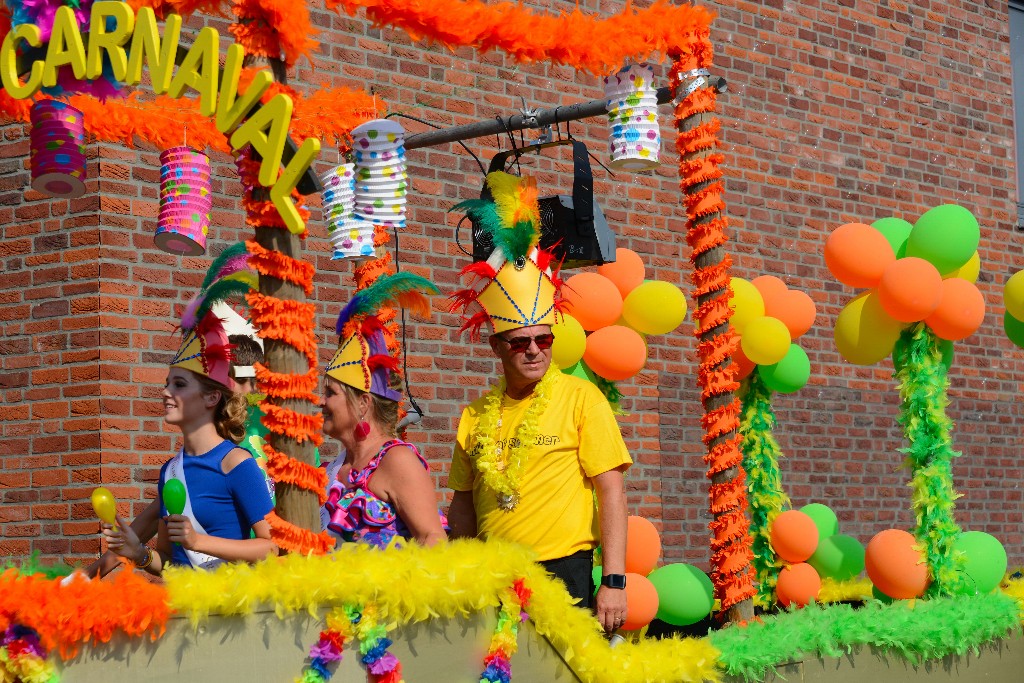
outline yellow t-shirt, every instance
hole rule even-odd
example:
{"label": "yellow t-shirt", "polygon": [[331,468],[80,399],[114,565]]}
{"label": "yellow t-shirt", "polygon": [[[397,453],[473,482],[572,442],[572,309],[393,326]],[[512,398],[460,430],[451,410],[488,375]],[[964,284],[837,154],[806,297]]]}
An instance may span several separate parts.
{"label": "yellow t-shirt", "polygon": [[[632,462],[608,402],[596,385],[560,373],[555,379],[549,404],[541,418],[537,443],[529,455],[521,483],[519,503],[513,511],[499,509],[496,492],[487,487],[474,465],[473,433],[485,406],[485,397],[481,397],[464,410],[460,421],[448,485],[454,491],[472,491],[479,537],[512,541],[533,548],[540,560],[555,559],[597,546],[599,538],[591,478]],[[506,396],[499,438],[506,447],[528,410],[533,397],[516,401]]]}

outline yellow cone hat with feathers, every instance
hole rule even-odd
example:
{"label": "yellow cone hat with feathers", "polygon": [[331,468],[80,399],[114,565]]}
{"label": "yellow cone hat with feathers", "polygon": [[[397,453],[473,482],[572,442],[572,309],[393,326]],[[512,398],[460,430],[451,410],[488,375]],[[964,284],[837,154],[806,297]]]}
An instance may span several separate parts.
{"label": "yellow cone hat with feathers", "polygon": [[559,293],[562,284],[556,272],[551,271],[552,255],[538,247],[540,221],[536,184],[533,178],[514,176],[500,171],[489,173],[485,181],[493,200],[470,200],[459,204],[452,210],[463,210],[475,220],[482,231],[492,238],[495,249],[487,260],[471,264],[461,272],[475,277],[468,287],[452,294],[452,312],[461,312],[466,320],[461,330],[469,329],[474,339],[479,337],[480,328],[489,320],[495,333],[536,325],[552,325],[559,321],[561,300]]}

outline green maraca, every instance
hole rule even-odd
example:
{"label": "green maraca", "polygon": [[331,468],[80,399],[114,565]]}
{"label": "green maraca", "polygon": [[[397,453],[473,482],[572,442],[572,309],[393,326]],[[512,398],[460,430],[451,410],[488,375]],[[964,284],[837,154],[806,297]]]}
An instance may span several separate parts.
{"label": "green maraca", "polygon": [[179,479],[173,478],[167,481],[164,485],[162,494],[164,504],[169,514],[175,515],[179,515],[183,513],[185,507],[187,494],[184,484]]}

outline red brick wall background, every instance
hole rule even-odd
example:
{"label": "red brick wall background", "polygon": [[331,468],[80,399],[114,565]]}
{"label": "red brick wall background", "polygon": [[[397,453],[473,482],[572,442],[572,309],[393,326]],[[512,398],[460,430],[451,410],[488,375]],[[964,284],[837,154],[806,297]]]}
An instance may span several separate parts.
{"label": "red brick wall background", "polygon": [[[852,293],[831,280],[821,256],[825,235],[841,223],[898,215],[912,221],[930,206],[955,201],[973,210],[982,225],[982,289],[990,310],[979,333],[957,344],[948,411],[956,423],[958,518],[963,527],[988,531],[1005,542],[1012,564],[1024,563],[1018,389],[1024,358],[1001,333],[1001,285],[1020,265],[1021,234],[1014,232],[1013,118],[1005,2],[801,2],[724,0],[706,4],[719,13],[712,32],[717,70],[729,80],[729,91],[720,100],[736,276],[773,274],[810,293],[819,306],[818,326],[801,341],[813,360],[813,381],[796,395],[775,397],[784,484],[795,505],[824,501],[839,513],[842,530],[865,541],[882,528],[912,525],[907,472],[900,468],[897,400],[889,363],[862,369],[840,361],[830,334],[836,315]],[[101,482],[115,491],[123,512],[138,512],[154,494],[156,472],[175,446],[176,434],[160,424],[158,396],[177,339],[170,334],[184,301],[194,294],[210,258],[177,258],[151,247],[158,204],[158,151],[91,144],[87,195],[71,202],[48,200],[30,190],[24,125],[0,126],[0,556],[20,558],[32,552],[71,563],[93,556],[99,547],[88,495]],[[368,88],[396,111],[446,126],[515,113],[522,104],[545,108],[601,97],[596,80],[563,67],[518,66],[503,56],[414,44],[401,32],[371,28],[365,21],[314,10],[321,46],[315,71],[303,62],[292,81]],[[637,462],[628,478],[630,513],[648,516],[663,530],[664,558],[707,565],[707,504],[690,322],[671,335],[650,339],[650,361],[644,373],[620,386],[626,397],[622,429]],[[456,319],[437,301],[433,320],[408,327],[408,368],[413,394],[427,415],[409,435],[423,447],[441,488],[460,407],[480,394],[496,370],[487,348],[456,336]],[[597,198],[623,246],[642,254],[651,277],[688,286],[689,255],[671,142],[665,143],[662,166],[652,173],[610,175],[595,166]],[[458,218],[446,209],[479,191],[481,176],[474,160],[457,144],[408,153],[412,183],[409,227],[399,234],[400,264],[430,277],[449,291],[466,260],[453,239]],[[307,239],[308,257],[317,267],[318,332],[322,363],[334,352],[333,319],[351,291],[351,264],[331,261],[325,225],[315,208]],[[232,159],[215,155],[215,209],[208,256],[245,235]],[[572,179],[565,153],[524,162],[547,189],[568,191]],[[570,125],[603,161],[606,133],[601,119]],[[491,138],[466,143],[486,162],[502,141]],[[588,0],[583,9],[610,14],[622,4]],[[662,107],[663,137],[671,141],[671,107]],[[326,140],[321,172],[337,157]],[[410,134],[428,127],[403,119]],[[545,2],[546,9],[569,9],[566,2]]]}

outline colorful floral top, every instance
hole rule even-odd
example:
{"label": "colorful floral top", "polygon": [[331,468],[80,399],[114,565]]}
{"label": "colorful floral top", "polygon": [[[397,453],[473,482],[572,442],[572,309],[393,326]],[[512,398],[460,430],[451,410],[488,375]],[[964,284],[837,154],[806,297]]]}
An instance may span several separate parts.
{"label": "colorful floral top", "polygon": [[[328,490],[328,499],[324,506],[327,512],[326,525],[327,529],[341,536],[344,541],[369,543],[379,548],[387,548],[399,539],[409,539],[413,534],[390,504],[375,496],[368,488],[370,480],[386,453],[395,446],[409,447],[427,470],[428,465],[415,446],[397,439],[386,442],[376,456],[360,472],[350,468],[347,476],[332,482]],[[446,517],[439,511],[443,528],[448,528]]]}

